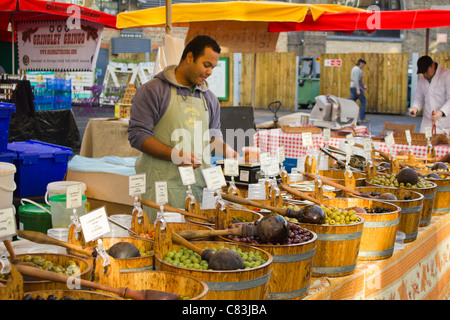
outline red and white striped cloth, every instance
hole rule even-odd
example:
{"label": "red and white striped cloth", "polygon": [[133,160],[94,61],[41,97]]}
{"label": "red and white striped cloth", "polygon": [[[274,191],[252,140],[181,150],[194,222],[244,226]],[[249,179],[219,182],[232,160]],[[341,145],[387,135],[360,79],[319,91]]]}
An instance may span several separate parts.
{"label": "red and white striped cloth", "polygon": [[[299,158],[307,155],[307,147],[302,145],[302,133],[287,133],[279,129],[273,129],[271,130],[259,130],[254,136],[254,145],[259,148],[261,153],[268,152],[271,154],[277,154],[277,151],[280,146],[284,146],[285,156],[287,158]],[[325,145],[322,134],[312,134],[313,145],[311,149],[317,150]],[[437,158],[442,158],[445,154],[450,153],[450,145],[439,145],[434,146]],[[426,146],[412,145],[411,148],[415,157],[426,157]],[[386,153],[390,153],[385,142],[372,142],[375,149]],[[401,144],[394,144],[392,152],[395,154],[403,150],[409,150],[409,146]],[[339,147],[339,142],[345,139],[337,138],[331,138],[328,144],[335,147]]]}

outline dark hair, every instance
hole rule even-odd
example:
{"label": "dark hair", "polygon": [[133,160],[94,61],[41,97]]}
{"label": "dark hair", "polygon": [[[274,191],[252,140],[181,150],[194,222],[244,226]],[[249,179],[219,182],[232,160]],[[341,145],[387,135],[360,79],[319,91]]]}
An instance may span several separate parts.
{"label": "dark hair", "polygon": [[367,64],[365,60],[361,58],[359,59],[358,60],[356,65],[358,65],[358,66],[362,63]]}
{"label": "dark hair", "polygon": [[186,57],[189,52],[192,52],[194,60],[194,61],[200,56],[203,54],[205,47],[210,47],[216,52],[220,54],[221,50],[221,49],[217,42],[212,38],[206,35],[199,35],[194,38],[188,43],[184,49],[181,59],[182,62]]}

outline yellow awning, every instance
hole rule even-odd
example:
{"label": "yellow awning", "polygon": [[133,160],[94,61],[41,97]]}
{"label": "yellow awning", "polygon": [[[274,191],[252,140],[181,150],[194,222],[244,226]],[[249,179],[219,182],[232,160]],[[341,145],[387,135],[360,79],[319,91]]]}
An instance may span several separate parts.
{"label": "yellow awning", "polygon": [[[272,1],[229,1],[231,2],[204,3],[179,3],[171,5],[171,22],[174,26],[191,22],[214,21],[230,20],[239,21],[251,21],[270,22],[274,21],[285,22],[293,22],[302,23],[307,14],[311,14],[314,20],[318,18],[324,13],[336,13],[348,11],[366,11],[361,9],[346,6],[326,4],[319,4],[315,5],[291,3]],[[166,22],[166,6],[127,12],[122,12],[117,15],[117,28],[151,27],[160,26],[164,26]]]}

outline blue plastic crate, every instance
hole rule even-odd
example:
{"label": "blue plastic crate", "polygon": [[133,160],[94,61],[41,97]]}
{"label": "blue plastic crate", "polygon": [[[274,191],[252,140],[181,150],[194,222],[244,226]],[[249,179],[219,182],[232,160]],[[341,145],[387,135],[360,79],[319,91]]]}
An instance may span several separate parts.
{"label": "blue plastic crate", "polygon": [[17,157],[16,153],[12,152],[1,152],[0,155],[0,162],[4,162],[14,164],[14,161]]}
{"label": "blue plastic crate", "polygon": [[6,103],[0,102],[0,152],[5,152],[7,151],[7,147],[9,136],[9,131],[11,115],[12,112],[15,112],[15,105],[12,103]]}
{"label": "blue plastic crate", "polygon": [[8,151],[16,153],[17,158],[13,161],[17,170],[15,176],[15,181],[17,186],[14,195],[18,197],[24,197],[41,196],[45,194],[48,183],[63,180],[67,170],[68,162],[73,153],[71,148],[42,142],[34,140],[21,142],[13,142],[8,144]]}

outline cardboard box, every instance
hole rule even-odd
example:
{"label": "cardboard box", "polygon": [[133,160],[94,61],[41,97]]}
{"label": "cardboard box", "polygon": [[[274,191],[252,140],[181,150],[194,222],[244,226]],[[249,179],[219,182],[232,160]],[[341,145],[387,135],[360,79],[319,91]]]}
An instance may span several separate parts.
{"label": "cardboard box", "polygon": [[129,177],[125,175],[121,175],[117,174],[100,172],[85,172],[68,170],[66,176],[65,180],[82,182],[86,184],[86,197],[107,202],[126,205],[130,206],[134,206],[134,198],[129,195]]}

